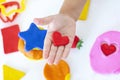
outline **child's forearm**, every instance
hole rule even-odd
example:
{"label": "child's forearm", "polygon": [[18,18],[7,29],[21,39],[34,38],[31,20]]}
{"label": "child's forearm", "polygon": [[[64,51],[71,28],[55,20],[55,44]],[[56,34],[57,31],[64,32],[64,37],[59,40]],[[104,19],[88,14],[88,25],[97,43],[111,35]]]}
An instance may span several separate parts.
{"label": "child's forearm", "polygon": [[65,0],[61,8],[60,12],[61,14],[65,14],[71,17],[76,21],[77,21],[77,20],[80,15],[80,13],[81,13],[83,8],[86,1],[87,0]]}

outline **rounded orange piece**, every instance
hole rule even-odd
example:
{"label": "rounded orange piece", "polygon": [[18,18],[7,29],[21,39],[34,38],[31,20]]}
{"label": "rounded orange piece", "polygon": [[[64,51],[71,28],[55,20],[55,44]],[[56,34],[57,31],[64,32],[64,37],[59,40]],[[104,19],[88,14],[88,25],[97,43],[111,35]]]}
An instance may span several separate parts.
{"label": "rounded orange piece", "polygon": [[18,46],[18,50],[21,52],[27,57],[34,60],[38,60],[42,58],[42,55],[43,51],[41,50],[32,50],[28,52],[25,51],[24,46],[24,40],[20,39],[19,38]]}
{"label": "rounded orange piece", "polygon": [[52,64],[54,65],[50,65],[46,64],[44,68],[44,75],[46,79],[47,80],[65,80],[66,75],[70,73],[69,65],[63,60],[62,60],[56,65]]}

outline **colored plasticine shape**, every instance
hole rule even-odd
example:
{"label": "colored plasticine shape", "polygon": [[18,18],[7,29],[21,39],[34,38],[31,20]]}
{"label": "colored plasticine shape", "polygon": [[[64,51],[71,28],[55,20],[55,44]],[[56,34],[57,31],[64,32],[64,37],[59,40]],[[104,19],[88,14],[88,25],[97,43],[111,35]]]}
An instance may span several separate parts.
{"label": "colored plasticine shape", "polygon": [[44,80],[70,80],[70,70],[69,66],[67,62],[63,60],[59,60],[61,61],[57,64],[55,66],[54,64],[52,65],[46,64],[44,67],[44,76],[46,79]]}
{"label": "colored plasticine shape", "polygon": [[25,73],[21,71],[10,67],[6,65],[3,65],[3,77],[4,79],[2,80],[19,80],[26,75],[25,74]]}
{"label": "colored plasticine shape", "polygon": [[[1,11],[3,10],[0,8],[1,9],[0,14],[0,19],[5,23],[9,22],[13,22],[16,18],[18,15],[18,13],[16,12],[12,13],[11,15],[7,16],[3,14],[2,13]],[[15,9],[20,9],[20,5],[19,2],[15,1],[11,1],[9,2],[5,2],[0,5],[0,6],[4,6],[6,12],[7,12],[9,8],[13,8],[13,6],[17,8]]]}
{"label": "colored plasticine shape", "polygon": [[54,45],[57,46],[64,46],[68,44],[69,43],[69,39],[68,36],[62,36],[60,32],[55,31],[52,36],[53,42]]}
{"label": "colored plasticine shape", "polygon": [[6,12],[6,8],[2,5],[0,3],[1,14],[3,14],[5,16],[9,16],[13,14],[14,13],[20,13],[24,11],[25,9],[25,1],[27,0],[21,0],[20,6],[22,6],[18,9],[11,10]]}
{"label": "colored plasticine shape", "polygon": [[18,51],[18,39],[19,41],[18,33],[20,32],[19,27],[19,25],[15,24],[17,25],[14,25],[1,29],[3,40],[4,51],[6,55],[7,54],[13,52]]}
{"label": "colored plasticine shape", "polygon": [[75,34],[74,40],[72,44],[72,48],[76,48],[80,49],[81,46],[82,48],[82,45],[83,41],[77,36]]}
{"label": "colored plasticine shape", "polygon": [[32,50],[34,48],[38,48],[42,50],[44,45],[44,39],[46,35],[47,31],[48,30],[41,30],[33,23],[32,22],[28,30],[26,31],[24,31],[19,33],[19,37],[24,40],[26,44],[25,45],[25,50],[28,51]]}
{"label": "colored plasticine shape", "polygon": [[120,32],[116,31],[109,31],[104,33],[98,37],[93,45],[92,49],[91,47],[90,58],[90,62],[92,67],[95,72],[103,74],[113,74],[120,73],[120,39],[119,35],[120,37]]}
{"label": "colored plasticine shape", "polygon": [[89,8],[90,4],[90,0],[87,0],[87,1],[83,9],[81,14],[80,15],[79,20],[86,20],[88,15]]}

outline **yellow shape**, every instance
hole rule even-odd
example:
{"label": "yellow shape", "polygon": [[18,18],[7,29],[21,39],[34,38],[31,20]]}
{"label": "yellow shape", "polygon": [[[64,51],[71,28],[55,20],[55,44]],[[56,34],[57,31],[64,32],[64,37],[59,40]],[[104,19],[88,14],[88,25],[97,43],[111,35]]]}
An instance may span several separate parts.
{"label": "yellow shape", "polygon": [[5,0],[0,0],[0,3],[7,1]]}
{"label": "yellow shape", "polygon": [[2,80],[19,80],[26,74],[24,72],[17,70],[6,65],[3,65],[3,77],[4,79]]}
{"label": "yellow shape", "polygon": [[44,28],[40,26],[37,27],[41,30],[44,30]]}
{"label": "yellow shape", "polygon": [[71,76],[69,72],[65,77],[65,80],[70,80]]}
{"label": "yellow shape", "polygon": [[[35,59],[29,58],[27,57],[27,59],[31,60],[31,61],[36,61]],[[41,58],[39,60],[43,60],[43,58]],[[38,61],[38,60],[37,61]]]}
{"label": "yellow shape", "polygon": [[9,16],[14,13],[19,13],[24,11],[25,9],[25,0],[22,0],[20,6],[22,7],[20,9],[16,9],[12,10],[7,13],[6,10],[6,8],[2,5],[0,5],[1,13],[6,16]]}
{"label": "yellow shape", "polygon": [[85,5],[79,18],[79,20],[86,20],[87,19],[88,11],[89,11],[88,8],[89,10],[90,0],[87,0],[86,4]]}
{"label": "yellow shape", "polygon": [[33,48],[33,50],[39,50],[39,48]]}

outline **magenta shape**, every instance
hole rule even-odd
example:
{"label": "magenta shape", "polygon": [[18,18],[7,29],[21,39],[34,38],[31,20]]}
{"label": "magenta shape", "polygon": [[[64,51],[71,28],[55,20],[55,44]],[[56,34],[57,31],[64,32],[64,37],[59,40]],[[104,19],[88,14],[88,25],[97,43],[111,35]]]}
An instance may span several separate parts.
{"label": "magenta shape", "polygon": [[[91,47],[90,56],[90,60],[91,66],[94,71],[98,73],[104,74],[119,73],[120,73],[120,32],[116,31],[110,31],[105,33],[104,33],[97,38],[92,48]],[[105,55],[101,49],[101,45],[102,43],[106,43],[110,45],[110,44],[114,44],[116,48],[116,51],[113,53],[107,56]]]}

